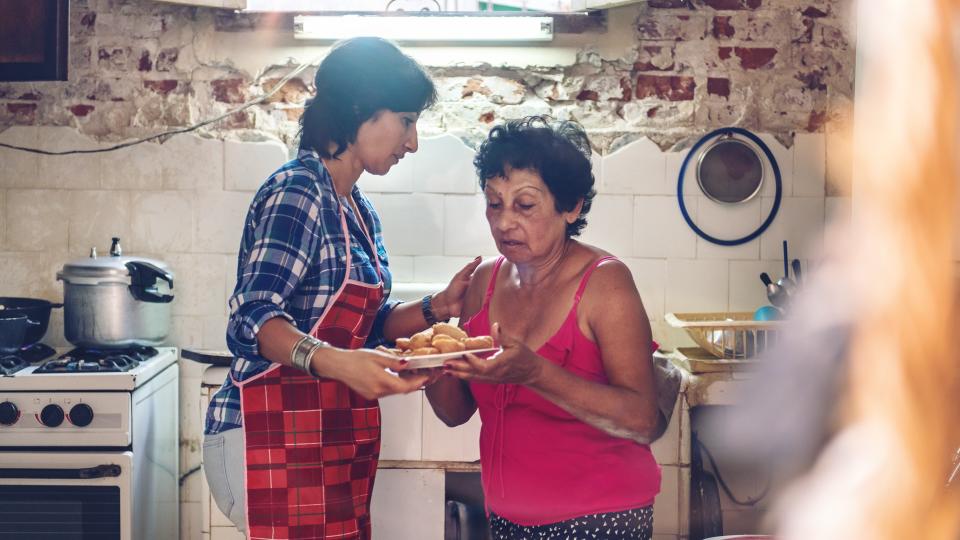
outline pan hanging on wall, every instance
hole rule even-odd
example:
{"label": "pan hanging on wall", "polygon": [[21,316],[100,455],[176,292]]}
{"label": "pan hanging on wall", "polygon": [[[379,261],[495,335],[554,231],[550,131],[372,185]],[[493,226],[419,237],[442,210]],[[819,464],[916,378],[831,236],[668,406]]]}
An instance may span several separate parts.
{"label": "pan hanging on wall", "polygon": [[[746,243],[756,238],[768,228],[778,213],[782,196],[782,181],[780,169],[771,151],[760,138],[743,128],[730,127],[716,130],[704,136],[690,149],[681,166],[677,187],[677,196],[681,212],[686,222],[699,236],[712,243],[725,246],[734,246]],[[763,152],[772,169],[775,183],[775,195],[771,211],[756,230],[740,238],[722,239],[709,234],[695,224],[686,207],[683,196],[683,186],[687,168],[694,156],[697,156],[697,180],[701,190],[711,200],[723,204],[736,204],[748,201],[758,194],[764,180],[764,164],[756,148]]]}

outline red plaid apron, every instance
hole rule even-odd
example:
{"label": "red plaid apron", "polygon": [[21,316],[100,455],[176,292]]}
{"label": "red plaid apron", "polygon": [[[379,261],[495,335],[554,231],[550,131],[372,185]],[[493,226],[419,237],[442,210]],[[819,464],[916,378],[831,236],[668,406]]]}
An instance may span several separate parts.
{"label": "red plaid apron", "polygon": [[[246,468],[246,506],[247,534],[250,539],[346,539],[367,540],[371,538],[370,503],[380,448],[380,414],[378,401],[365,399],[337,380],[310,377],[298,369],[275,364],[263,373],[237,384],[241,389]],[[347,271],[345,279],[311,332],[313,336],[342,348],[357,349],[365,343],[383,298],[382,282],[374,286],[349,279],[350,239],[344,212],[341,206],[341,225],[346,239]],[[364,232],[375,254],[376,250],[364,226]]]}

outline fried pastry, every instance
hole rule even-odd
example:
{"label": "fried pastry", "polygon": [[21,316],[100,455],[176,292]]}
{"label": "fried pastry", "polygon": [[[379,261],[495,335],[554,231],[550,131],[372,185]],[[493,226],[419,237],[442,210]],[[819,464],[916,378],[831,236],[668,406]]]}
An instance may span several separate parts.
{"label": "fried pastry", "polygon": [[467,350],[474,350],[494,347],[494,339],[490,336],[478,336],[474,337],[468,337],[462,342]]}
{"label": "fried pastry", "polygon": [[468,336],[463,330],[449,323],[435,323],[432,328],[434,335],[446,335],[458,340],[466,339]]}

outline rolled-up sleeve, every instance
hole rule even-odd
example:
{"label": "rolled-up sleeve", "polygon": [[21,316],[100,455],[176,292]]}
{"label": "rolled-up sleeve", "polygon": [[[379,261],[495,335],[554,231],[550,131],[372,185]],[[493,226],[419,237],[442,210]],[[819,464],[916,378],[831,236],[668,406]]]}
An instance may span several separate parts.
{"label": "rolled-up sleeve", "polygon": [[265,322],[275,317],[283,317],[295,324],[294,318],[284,310],[287,300],[297,287],[312,262],[313,254],[322,253],[320,246],[324,239],[318,194],[307,185],[292,184],[271,193],[261,201],[255,201],[250,210],[244,244],[251,247],[240,256],[237,286],[229,300],[230,314],[227,329],[227,346],[236,357],[251,361],[270,361],[260,355],[256,336]]}
{"label": "rolled-up sleeve", "polygon": [[366,342],[364,346],[368,348],[374,348],[380,345],[388,346],[392,346],[393,342],[386,339],[384,332],[385,323],[392,310],[402,302],[397,301],[392,301],[384,303],[379,310]]}

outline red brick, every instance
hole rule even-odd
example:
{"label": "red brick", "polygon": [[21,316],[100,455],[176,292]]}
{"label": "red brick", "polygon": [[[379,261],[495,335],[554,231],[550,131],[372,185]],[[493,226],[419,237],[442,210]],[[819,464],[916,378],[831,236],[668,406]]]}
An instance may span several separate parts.
{"label": "red brick", "polygon": [[177,80],[145,80],[143,83],[144,87],[161,95],[165,96],[177,88],[178,84],[179,84]]}
{"label": "red brick", "polygon": [[15,123],[20,125],[29,124],[33,124],[36,120],[36,113],[38,107],[36,103],[8,103],[6,106],[7,111],[12,115]]}
{"label": "red brick", "polygon": [[140,57],[138,64],[138,70],[142,72],[147,72],[151,70],[153,66],[149,51],[143,50]]}
{"label": "red brick", "polygon": [[730,58],[732,53],[733,49],[732,47],[718,47],[718,55],[721,60],[726,60]]}
{"label": "red brick", "polygon": [[815,24],[813,20],[808,18],[804,18],[802,22],[804,29],[800,35],[792,41],[795,43],[808,43],[812,42],[814,28]]}
{"label": "red brick", "polygon": [[242,79],[221,79],[217,80],[212,80],[211,83],[215,100],[220,102],[237,104],[245,102],[243,86],[244,82]]}
{"label": "red brick", "polygon": [[712,33],[715,38],[720,39],[733,37],[735,34],[735,29],[730,23],[731,16],[717,16],[713,18],[713,24]]}
{"label": "red brick", "polygon": [[658,106],[654,106],[647,110],[646,114],[648,118],[651,118],[655,117],[660,107]]}
{"label": "red brick", "polygon": [[707,90],[708,94],[723,97],[729,97],[730,91],[730,81],[726,78],[707,78]]}
{"label": "red brick", "polygon": [[486,124],[490,124],[494,122],[495,118],[494,112],[490,111],[482,113],[477,120]]}
{"label": "red brick", "polygon": [[761,7],[762,0],[702,0],[705,5],[718,10],[743,10],[748,9],[752,10]]}
{"label": "red brick", "polygon": [[576,97],[577,100],[584,101],[588,100],[591,101],[597,101],[599,96],[597,92],[592,90],[582,90]]}
{"label": "red brick", "polygon": [[656,97],[672,101],[688,101],[693,99],[696,85],[693,77],[687,76],[669,76],[647,75],[639,75],[637,79],[635,95],[639,99],[650,97]]}
{"label": "red brick", "polygon": [[741,67],[745,69],[757,69],[771,65],[772,60],[776,55],[778,51],[774,48],[761,48],[737,47],[733,50],[740,60]]}
{"label": "red brick", "polygon": [[72,114],[78,117],[84,117],[94,110],[94,106],[82,104],[79,104],[68,107]]}
{"label": "red brick", "polygon": [[801,12],[803,16],[811,18],[819,18],[826,17],[827,13],[815,7],[811,6],[805,9],[805,10]]}
{"label": "red brick", "polygon": [[33,92],[29,92],[20,95],[17,99],[22,100],[35,101],[39,101],[42,97],[38,94]]}

